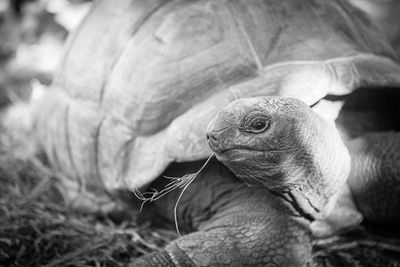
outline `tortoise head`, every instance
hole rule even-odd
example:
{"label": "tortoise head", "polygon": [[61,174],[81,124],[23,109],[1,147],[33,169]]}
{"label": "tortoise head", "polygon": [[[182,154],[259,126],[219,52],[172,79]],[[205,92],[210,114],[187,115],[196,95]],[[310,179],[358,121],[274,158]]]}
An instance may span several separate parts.
{"label": "tortoise head", "polygon": [[207,136],[209,144],[219,160],[223,163],[241,179],[251,185],[256,185],[272,189],[290,189],[302,187],[306,184],[323,193],[333,190],[332,185],[343,182],[347,177],[350,166],[350,161],[347,149],[344,145],[339,134],[334,126],[323,119],[304,103],[294,98],[272,97],[260,97],[239,99],[226,106],[210,123]]}

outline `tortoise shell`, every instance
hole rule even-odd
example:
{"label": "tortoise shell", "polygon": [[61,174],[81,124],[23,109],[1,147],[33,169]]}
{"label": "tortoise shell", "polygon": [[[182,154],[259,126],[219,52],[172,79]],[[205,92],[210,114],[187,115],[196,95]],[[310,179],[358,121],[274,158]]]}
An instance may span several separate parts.
{"label": "tortoise shell", "polygon": [[344,1],[293,0],[289,1],[267,0],[102,0],[95,3],[91,11],[78,29],[67,41],[65,54],[52,86],[36,105],[35,120],[38,137],[52,164],[57,170],[90,186],[103,186],[109,190],[141,187],[155,179],[173,161],[181,162],[205,158],[212,153],[205,138],[207,125],[223,106],[238,98],[271,95],[294,96],[311,105],[328,94],[344,95],[360,87],[386,87],[400,85],[400,70],[395,53],[381,32],[365,18],[361,12],[351,7]]}

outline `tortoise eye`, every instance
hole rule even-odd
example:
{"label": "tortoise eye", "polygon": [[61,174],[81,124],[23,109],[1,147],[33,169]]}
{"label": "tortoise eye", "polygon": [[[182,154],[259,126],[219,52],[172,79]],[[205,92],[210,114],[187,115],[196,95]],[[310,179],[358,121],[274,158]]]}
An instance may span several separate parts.
{"label": "tortoise eye", "polygon": [[256,132],[258,133],[266,130],[269,126],[269,122],[266,118],[262,117],[258,117],[252,120],[248,123],[248,130],[252,132]]}

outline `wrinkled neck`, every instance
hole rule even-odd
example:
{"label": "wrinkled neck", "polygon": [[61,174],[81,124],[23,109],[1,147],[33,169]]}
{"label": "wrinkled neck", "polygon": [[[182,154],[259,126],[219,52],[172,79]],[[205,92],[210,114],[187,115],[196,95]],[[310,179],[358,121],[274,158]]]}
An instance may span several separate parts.
{"label": "wrinkled neck", "polygon": [[303,160],[298,161],[298,170],[295,176],[295,186],[289,190],[298,203],[301,209],[308,213],[313,214],[321,210],[327,199],[335,193],[341,184],[345,183],[349,174],[351,162],[349,153],[342,140],[338,131],[333,123],[332,124],[323,119],[318,114],[311,112],[308,119],[303,122],[301,134],[304,141],[304,145],[301,144],[302,149],[299,150],[300,156]]}

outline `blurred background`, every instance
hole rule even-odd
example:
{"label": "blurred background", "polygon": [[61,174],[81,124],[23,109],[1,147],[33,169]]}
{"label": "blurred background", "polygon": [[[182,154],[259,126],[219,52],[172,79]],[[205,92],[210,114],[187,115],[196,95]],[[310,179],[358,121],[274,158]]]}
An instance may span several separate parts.
{"label": "blurred background", "polygon": [[51,77],[53,72],[56,67],[63,49],[63,44],[68,34],[77,26],[88,11],[93,1],[88,0],[0,0],[0,105],[5,105],[4,101],[11,101],[16,97],[26,99],[29,95],[32,82],[38,82],[47,85],[51,82]]}

